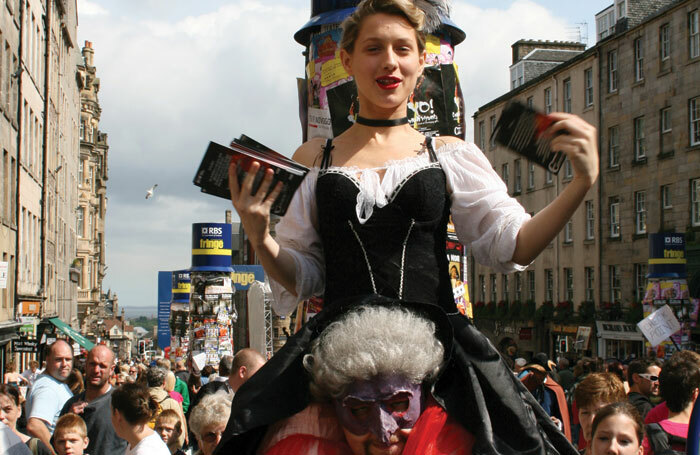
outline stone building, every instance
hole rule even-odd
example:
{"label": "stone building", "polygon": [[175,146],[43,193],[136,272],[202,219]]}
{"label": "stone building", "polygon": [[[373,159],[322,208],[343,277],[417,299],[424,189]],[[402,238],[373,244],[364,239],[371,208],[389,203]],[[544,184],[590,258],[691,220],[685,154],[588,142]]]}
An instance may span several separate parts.
{"label": "stone building", "polygon": [[[75,72],[79,57],[75,44],[77,32],[77,10],[75,1],[7,0],[0,12],[0,150],[2,157],[0,169],[0,276],[6,269],[7,277],[0,289],[0,346],[17,333],[2,330],[17,324],[13,322],[21,318],[23,335],[33,337],[37,326],[49,327],[51,318],[59,318],[71,325],[77,325],[77,292],[69,277],[76,247],[74,210],[77,203],[77,192],[79,99]],[[35,352],[15,356],[20,369]],[[0,350],[0,363],[4,363],[10,344],[5,344]]]}
{"label": "stone building", "polygon": [[91,42],[86,41],[82,53],[82,62],[78,67],[81,109],[80,120],[80,155],[78,165],[77,237],[77,254],[76,265],[80,272],[78,283],[78,312],[81,328],[87,313],[97,314],[97,306],[105,303],[102,299],[102,281],[105,275],[105,230],[107,165],[108,148],[107,135],[99,130],[99,123],[101,111],[98,96],[100,81],[96,74],[94,63],[94,50]]}
{"label": "stone building", "polygon": [[[605,312],[607,308],[626,310],[641,299],[646,281],[646,264],[648,257],[648,232],[686,232],[688,239],[689,272],[695,270],[698,259],[693,258],[695,232],[700,226],[700,93],[700,37],[698,23],[699,0],[694,0],[618,0],[597,15],[597,44],[481,107],[474,116],[475,139],[509,187],[509,191],[532,213],[539,211],[566,187],[572,176],[567,162],[556,177],[490,141],[490,134],[503,107],[509,100],[518,100],[546,112],[555,110],[576,113],[598,128],[601,175],[566,227],[525,272],[512,276],[500,275],[480,266],[471,267],[470,276],[473,302],[533,301],[540,307],[546,302],[552,302],[554,320],[563,315],[559,323],[541,324],[537,329],[541,344],[531,349],[573,348],[578,328],[585,324],[566,326],[566,317],[574,310],[589,313],[594,309],[599,318],[618,319],[622,313]],[[589,343],[588,349],[602,356],[623,356],[641,351],[640,337]]]}

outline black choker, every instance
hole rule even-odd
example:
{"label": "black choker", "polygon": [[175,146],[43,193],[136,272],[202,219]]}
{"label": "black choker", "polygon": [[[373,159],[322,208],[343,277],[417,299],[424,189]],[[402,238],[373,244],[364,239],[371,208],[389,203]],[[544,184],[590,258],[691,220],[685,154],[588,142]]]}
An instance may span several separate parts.
{"label": "black choker", "polygon": [[356,118],[356,123],[367,126],[374,127],[390,127],[403,125],[408,123],[408,117],[404,117],[395,119],[369,119],[358,115]]}

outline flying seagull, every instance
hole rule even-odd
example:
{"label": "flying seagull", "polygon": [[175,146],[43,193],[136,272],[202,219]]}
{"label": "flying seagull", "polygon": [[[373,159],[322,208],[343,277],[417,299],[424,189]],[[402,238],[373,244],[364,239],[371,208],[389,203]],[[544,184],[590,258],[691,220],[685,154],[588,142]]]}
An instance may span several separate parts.
{"label": "flying seagull", "polygon": [[158,185],[159,184],[154,184],[147,192],[145,198],[146,199],[153,197],[155,189]]}

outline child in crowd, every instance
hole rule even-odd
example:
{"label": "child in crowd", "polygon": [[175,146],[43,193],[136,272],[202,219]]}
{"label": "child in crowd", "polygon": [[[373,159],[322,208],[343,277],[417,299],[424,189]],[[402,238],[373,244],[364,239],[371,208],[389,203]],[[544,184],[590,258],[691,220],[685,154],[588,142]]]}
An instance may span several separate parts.
{"label": "child in crowd", "polygon": [[165,409],[158,416],[155,425],[155,432],[158,433],[169,449],[171,454],[176,455],[184,455],[184,453],[179,447],[178,441],[182,432],[180,416],[177,412],[171,409]]}
{"label": "child in crowd", "polygon": [[84,451],[87,447],[89,442],[86,425],[82,418],[77,415],[72,413],[68,413],[59,418],[56,424],[53,436],[53,445],[58,455],[83,455]]}

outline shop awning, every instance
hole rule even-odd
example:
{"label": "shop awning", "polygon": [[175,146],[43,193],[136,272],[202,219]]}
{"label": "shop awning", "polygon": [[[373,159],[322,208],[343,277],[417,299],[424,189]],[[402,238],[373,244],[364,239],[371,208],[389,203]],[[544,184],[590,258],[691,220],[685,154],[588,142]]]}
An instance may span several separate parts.
{"label": "shop awning", "polygon": [[599,338],[618,340],[643,341],[644,339],[642,333],[638,330],[636,325],[619,321],[596,321],[597,334]]}
{"label": "shop awning", "polygon": [[82,347],[89,351],[94,345],[94,344],[59,318],[52,318],[48,320],[57,328],[66,335],[75,341]]}

